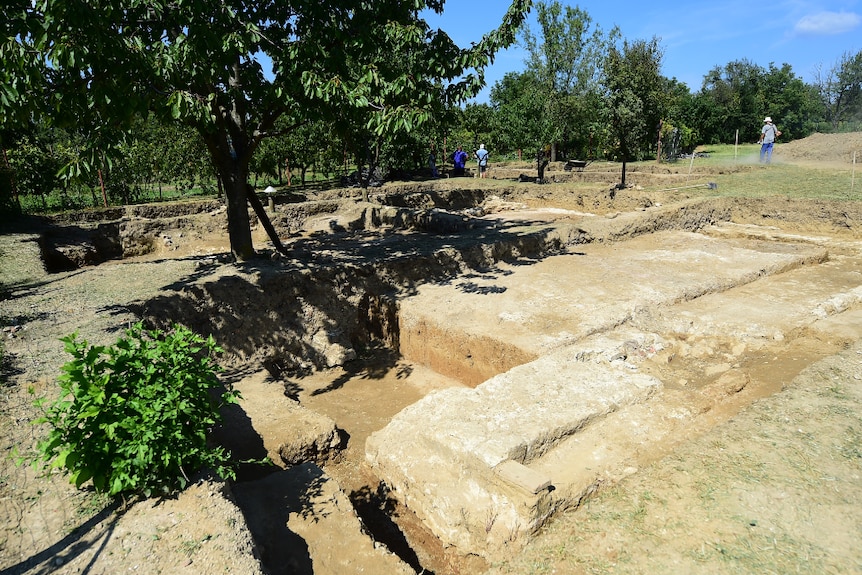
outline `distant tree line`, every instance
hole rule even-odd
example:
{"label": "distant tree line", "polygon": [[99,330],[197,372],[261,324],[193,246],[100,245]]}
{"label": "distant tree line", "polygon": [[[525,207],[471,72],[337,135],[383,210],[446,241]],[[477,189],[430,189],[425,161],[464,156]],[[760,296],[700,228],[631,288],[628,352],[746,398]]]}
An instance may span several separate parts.
{"label": "distant tree line", "polygon": [[523,32],[521,41],[528,53],[525,70],[508,74],[491,88],[490,103],[467,108],[464,117],[484,117],[491,149],[503,154],[519,149],[533,157],[539,147],[556,158],[639,160],[658,157],[660,142],[664,151],[692,151],[698,144],[756,142],[765,115],[775,118],[787,140],[802,138],[814,132],[862,131],[862,52],[842,54],[830,67],[821,69],[813,85],[805,82],[786,64],[765,68],[744,59],[710,69],[698,91],[660,73],[663,52],[658,39],[630,41],[621,39],[619,30],[602,31],[581,8],[563,7],[558,1],[536,4],[538,29]]}
{"label": "distant tree line", "polygon": [[[132,204],[147,201],[184,198],[189,196],[223,194],[222,184],[202,141],[194,131],[152,115],[135,122],[132,133],[88,169],[84,164],[86,149],[81,134],[35,121],[24,129],[2,131],[3,156],[0,160],[0,175],[26,203],[29,211],[50,212],[106,205]],[[271,185],[304,187],[313,180],[331,180],[369,165],[382,168],[387,172],[411,173],[427,165],[429,148],[435,140],[436,119],[427,125],[395,131],[382,139],[358,127],[353,133],[339,128],[319,118],[306,123],[281,135],[263,140],[248,163],[253,187]],[[456,125],[459,109],[452,108],[443,114]],[[444,136],[440,138],[442,155]]]}
{"label": "distant tree line", "polygon": [[[788,141],[819,132],[862,130],[862,52],[841,54],[833,64],[818,70],[814,83],[806,83],[786,64],[763,67],[743,59],[710,69],[697,92],[678,80],[661,75],[663,52],[659,38],[629,41],[615,28],[605,31],[595,24],[585,10],[552,0],[535,4],[538,26],[521,30],[518,36],[528,55],[523,71],[510,72],[492,86],[489,103],[460,106],[456,98],[432,103],[432,94],[445,92],[431,83],[415,94],[424,99],[421,119],[412,119],[396,109],[373,127],[366,112],[355,105],[367,96],[349,95],[355,101],[350,107],[338,103],[343,94],[330,85],[311,85],[293,95],[294,105],[282,108],[246,157],[249,183],[306,184],[311,175],[332,179],[363,167],[379,167],[392,174],[421,172],[426,167],[432,149],[439,163],[446,161],[458,144],[471,151],[483,143],[492,151],[492,160],[518,157],[530,161],[598,158],[628,162],[692,151],[698,144],[755,142],[765,115],[773,116]],[[168,102],[167,112],[138,115],[124,135],[111,141],[110,152],[93,154],[92,130],[77,129],[75,122],[46,122],[33,110],[25,122],[0,122],[0,185],[32,198],[30,205],[44,210],[65,209],[110,203],[126,203],[198,192],[224,194],[225,167],[214,164],[243,146],[241,141],[207,141],[208,127],[198,125],[196,103],[181,96]],[[409,84],[391,89],[401,99],[398,105],[409,111]],[[379,89],[381,78],[357,77],[357,86]],[[296,104],[317,97],[327,102],[324,109]],[[390,74],[398,83],[413,77],[396,68]]]}
{"label": "distant tree line", "polygon": [[[55,194],[19,186],[24,181],[12,164],[37,165],[15,157],[23,139],[52,154],[68,142],[71,156],[60,171],[65,181],[92,188],[98,180],[103,204],[113,195],[133,199],[125,180],[140,188],[157,186],[170,174],[176,187],[197,181],[202,169],[209,172],[224,201],[231,252],[238,262],[256,257],[248,208],[252,208],[276,250],[286,251],[253,187],[256,177],[291,162],[300,168],[316,162],[323,168],[336,162],[372,166],[387,154],[387,146],[430,125],[435,116],[476,96],[483,86],[483,72],[498,51],[512,44],[533,0],[512,0],[500,21],[477,42],[461,48],[442,30],[432,29],[424,19],[425,11],[441,13],[445,0],[326,0],[278,2],[248,2],[244,0],[53,0],[6,0],[0,28],[0,146],[4,151],[0,181],[0,199],[20,197],[20,193]],[[181,143],[138,161],[138,154],[164,125],[176,131],[155,141]],[[287,154],[304,135],[302,154]],[[399,151],[395,155],[400,163],[412,157]],[[34,137],[40,130],[48,133],[47,139]],[[168,174],[169,165],[182,172]],[[52,150],[44,141],[59,143]]]}

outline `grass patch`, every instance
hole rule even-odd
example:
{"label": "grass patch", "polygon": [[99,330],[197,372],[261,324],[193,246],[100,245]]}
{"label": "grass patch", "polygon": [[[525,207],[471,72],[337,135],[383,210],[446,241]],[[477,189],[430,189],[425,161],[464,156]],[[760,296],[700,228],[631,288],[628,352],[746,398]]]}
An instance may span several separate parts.
{"label": "grass patch", "polygon": [[712,193],[723,196],[759,198],[778,195],[798,199],[857,200],[862,198],[862,182],[857,181],[852,188],[852,173],[850,167],[842,169],[831,166],[816,167],[782,162],[780,158],[775,158],[770,165],[759,164],[759,144],[745,144],[737,147],[730,145],[705,146],[700,151],[709,156],[696,158],[693,165],[697,168],[717,172],[714,179],[719,188]]}
{"label": "grass patch", "polygon": [[726,567],[720,572],[735,573],[783,574],[788,573],[840,573],[828,564],[828,555],[824,550],[808,541],[781,533],[777,535],[753,528],[745,536],[737,535],[713,541],[705,541],[700,548],[691,551],[691,557],[697,563],[716,567],[720,565]]}
{"label": "grass patch", "polygon": [[[688,196],[759,198],[779,196],[795,199],[843,200],[862,200],[862,173],[857,173],[853,183],[851,167],[843,168],[825,164],[821,167],[781,162],[781,158],[774,158],[773,163],[766,165],[759,163],[759,144],[744,144],[737,147],[730,145],[714,145],[700,147],[698,152],[704,154],[691,160],[682,158],[674,162],[665,162],[661,165],[681,175],[687,175],[685,183],[678,183],[681,188],[687,184],[692,185],[685,190]],[[639,168],[651,169],[658,165],[653,161],[629,163],[629,169],[634,172]],[[718,185],[716,189],[709,188],[705,185],[707,180]]]}
{"label": "grass patch", "polygon": [[859,460],[862,463],[862,430],[852,426],[847,428],[842,443],[838,447],[839,454],[846,459],[853,461]]}
{"label": "grass patch", "polygon": [[739,171],[715,176],[715,181],[718,185],[717,195],[737,197],[756,198],[780,195],[791,199],[848,200],[858,200],[862,194],[862,189],[857,189],[855,193],[851,193],[850,172],[830,168],[814,168],[783,164],[774,164],[769,166],[757,166],[747,171]]}

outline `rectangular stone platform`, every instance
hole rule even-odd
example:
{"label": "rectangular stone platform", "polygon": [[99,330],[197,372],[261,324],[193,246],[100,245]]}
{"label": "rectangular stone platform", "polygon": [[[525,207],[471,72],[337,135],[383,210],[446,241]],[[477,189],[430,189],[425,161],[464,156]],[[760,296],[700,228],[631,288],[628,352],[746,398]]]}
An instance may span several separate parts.
{"label": "rectangular stone platform", "polygon": [[[844,299],[856,299],[851,284],[813,289],[805,307],[782,316],[781,290],[791,289],[795,282],[811,283],[809,269],[830,259],[825,247],[806,241],[768,241],[756,238],[685,232],[663,232],[624,242],[572,247],[572,252],[520,266],[504,264],[486,273],[464,276],[451,283],[422,286],[417,295],[401,302],[400,317],[402,353],[409,359],[476,386],[439,391],[404,409],[383,429],[371,435],[366,444],[367,461],[401,501],[411,508],[445,544],[486,556],[521,543],[558,509],[577,505],[601,484],[632,472],[638,450],[683,433],[692,417],[709,408],[709,398],[698,390],[672,388],[639,370],[636,360],[662,351],[664,332],[709,336],[724,330],[720,309],[737,301],[752,306],[748,317],[758,322],[758,334],[783,332],[812,321],[812,309],[846,287]],[[731,375],[721,382],[731,388],[745,387]],[[775,290],[757,298],[759,284]]]}
{"label": "rectangular stone platform", "polygon": [[482,275],[462,276],[452,283],[420,286],[418,294],[399,303],[400,350],[405,359],[428,366],[438,372],[473,386],[495,375],[594,333],[602,333],[629,320],[638,310],[658,308],[723,290],[827,258],[827,249],[817,245],[715,237],[689,232],[662,232],[616,244],[573,246],[572,253],[554,256],[526,265],[502,264]]}
{"label": "rectangular stone platform", "polygon": [[562,441],[587,426],[590,422],[629,405],[642,403],[662,386],[658,380],[620,367],[579,361],[572,349],[562,349],[496,377],[475,388],[450,388],[429,395],[403,410],[382,430],[372,434],[366,442],[367,459],[379,476],[447,543],[463,549],[490,551],[540,527],[558,500],[552,493],[554,477],[525,467]]}

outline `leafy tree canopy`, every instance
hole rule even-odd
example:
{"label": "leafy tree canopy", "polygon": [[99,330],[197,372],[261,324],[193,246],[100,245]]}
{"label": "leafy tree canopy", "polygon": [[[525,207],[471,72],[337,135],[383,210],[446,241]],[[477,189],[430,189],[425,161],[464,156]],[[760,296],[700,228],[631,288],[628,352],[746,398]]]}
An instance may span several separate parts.
{"label": "leafy tree canopy", "polygon": [[539,140],[540,145],[551,145],[553,161],[558,144],[579,149],[587,149],[591,131],[598,119],[599,99],[599,83],[603,64],[610,42],[620,34],[616,27],[607,35],[595,24],[587,12],[578,7],[564,6],[557,0],[539,2],[536,6],[538,28],[536,32],[526,28],[523,33],[523,43],[528,52],[527,71],[534,84],[531,97],[541,109],[530,115],[532,137]]}
{"label": "leafy tree canopy", "polygon": [[862,125],[862,50],[856,53],[845,52],[827,69],[822,68],[818,70],[816,84],[826,121],[830,123],[832,130],[838,130],[844,127],[852,129]]}
{"label": "leafy tree canopy", "polygon": [[797,138],[806,136],[812,130],[812,118],[818,114],[821,106],[815,91],[792,72],[790,65],[784,63],[780,68],[771,63],[767,69],[744,59],[730,62],[722,67],[716,66],[705,76],[702,88],[695,98],[695,106],[699,111],[701,138],[707,142],[734,142],[738,131],[740,141],[756,141],[765,116],[773,117],[784,133],[783,138]]}
{"label": "leafy tree canopy", "polygon": [[607,109],[607,125],[610,132],[612,145],[622,160],[621,186],[625,185],[626,162],[633,159],[638,150],[648,149],[649,143],[653,141],[667,106],[665,89],[666,81],[660,74],[662,51],[657,38],[651,40],[623,41],[622,46],[611,46],[605,63],[603,83],[606,91]]}
{"label": "leafy tree canopy", "polygon": [[[362,116],[367,129],[378,134],[423,123],[440,105],[461,102],[479,92],[484,83],[482,69],[493,61],[496,51],[513,43],[517,29],[531,5],[531,0],[513,0],[500,26],[471,47],[459,48],[443,30],[432,30],[418,14],[425,9],[442,12],[445,0],[185,0],[12,0],[6,4],[0,55],[3,61],[0,122],[7,123],[36,112],[89,127],[92,144],[103,148],[131,125],[134,117],[150,110],[196,129],[203,137],[215,167],[225,185],[232,250],[239,260],[253,256],[246,200],[255,205],[247,190],[249,161],[262,139],[273,134],[276,120],[287,114],[301,124],[315,117]],[[39,100],[25,94],[43,94]]]}

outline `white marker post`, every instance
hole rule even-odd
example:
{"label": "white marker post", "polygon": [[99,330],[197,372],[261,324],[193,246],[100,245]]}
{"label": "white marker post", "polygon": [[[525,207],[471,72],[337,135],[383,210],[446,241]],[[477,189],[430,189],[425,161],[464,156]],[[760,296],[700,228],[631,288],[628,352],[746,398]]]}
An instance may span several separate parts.
{"label": "white marker post", "polygon": [[851,195],[854,191],[855,183],[855,174],[856,162],[857,152],[858,151],[854,150],[853,155],[852,165],[851,180]]}
{"label": "white marker post", "polygon": [[737,129],[735,133],[735,140],[734,155],[734,159],[736,162],[738,155],[738,142],[739,130]]}

